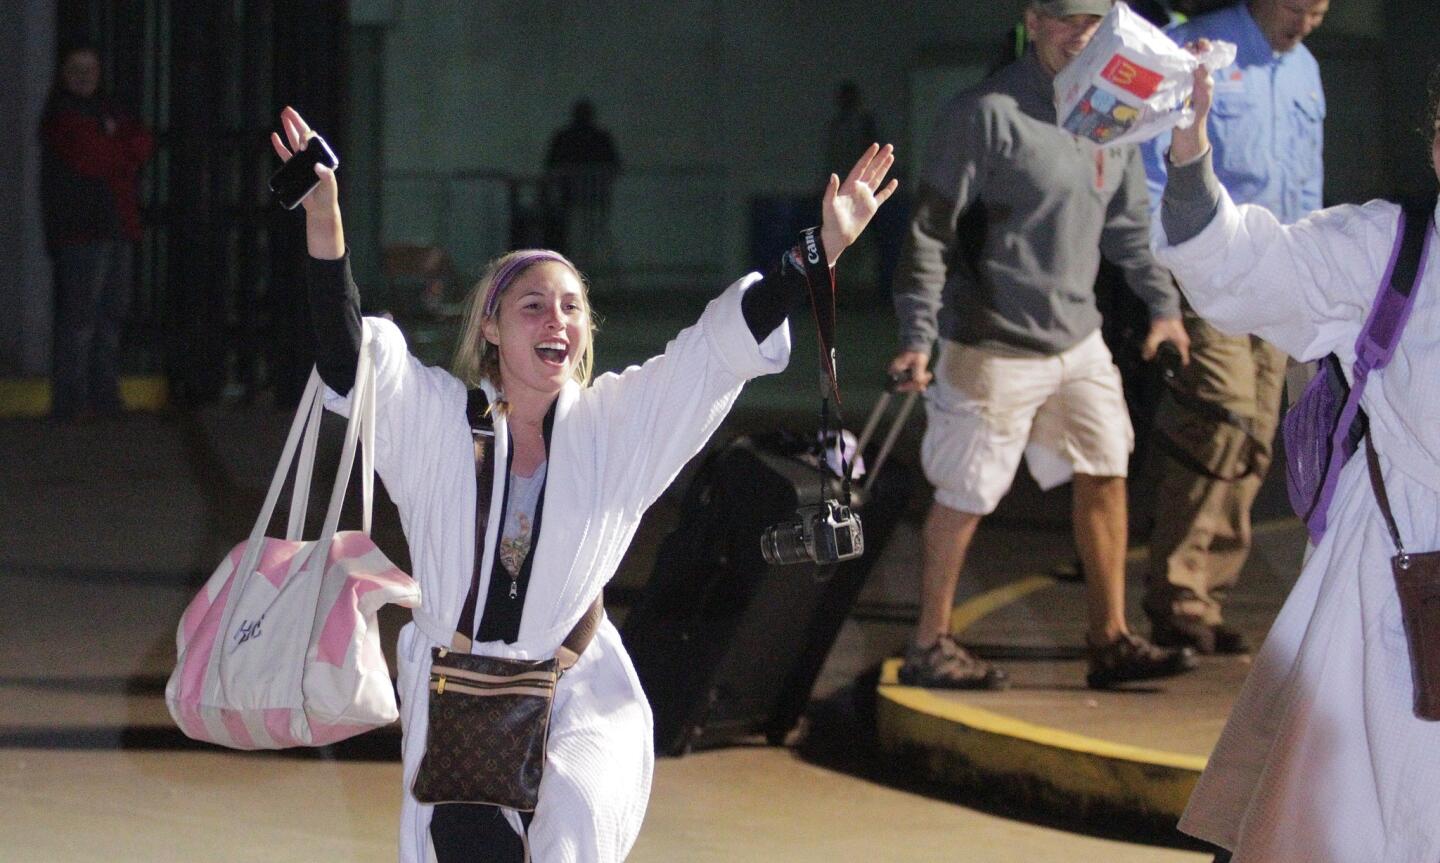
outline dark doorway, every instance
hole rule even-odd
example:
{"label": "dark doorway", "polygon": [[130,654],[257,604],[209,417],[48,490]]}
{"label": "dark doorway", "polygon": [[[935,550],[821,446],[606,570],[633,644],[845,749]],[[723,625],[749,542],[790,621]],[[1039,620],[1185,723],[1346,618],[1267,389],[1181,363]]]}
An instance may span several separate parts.
{"label": "dark doorway", "polygon": [[201,405],[231,393],[247,399],[270,387],[281,405],[296,401],[311,364],[305,334],[302,215],[281,210],[269,199],[265,182],[277,162],[266,140],[281,106],[292,104],[343,149],[345,106],[347,3],[342,0],[232,0],[222,4],[161,0],[61,0],[57,10],[57,42],[61,46],[85,41],[98,47],[110,87],[156,133],[158,149],[142,178],[144,236],[136,270],[136,294],[125,342],[128,371],[165,372],[172,402],[182,406]]}

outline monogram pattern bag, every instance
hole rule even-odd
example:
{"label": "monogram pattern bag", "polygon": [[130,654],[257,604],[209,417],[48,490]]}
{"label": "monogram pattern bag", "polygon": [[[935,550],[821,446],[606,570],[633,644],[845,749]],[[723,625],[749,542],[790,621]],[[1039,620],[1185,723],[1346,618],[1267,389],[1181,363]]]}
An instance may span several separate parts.
{"label": "monogram pattern bag", "polygon": [[542,660],[515,660],[470,653],[485,531],[493,485],[494,451],[485,441],[488,426],[477,391],[472,392],[469,414],[476,437],[477,491],[477,532],[475,572],[451,646],[432,648],[427,745],[411,791],[418,802],[429,804],[456,803],[486,804],[532,812],[537,804],[544,765],[554,691],[561,675],[577,661],[593,637],[603,615],[603,600],[598,596],[565,639],[556,656]]}
{"label": "monogram pattern bag", "polygon": [[525,811],[534,811],[543,770],[552,701],[559,674],[557,659],[523,661],[460,653],[437,647],[433,653],[430,681],[429,735],[425,754],[412,791],[422,803],[485,803]]}
{"label": "monogram pattern bag", "polygon": [[591,639],[603,615],[603,602],[598,597],[567,637],[556,656],[545,660],[514,660],[468,653],[469,639],[457,631],[453,649],[433,647],[430,681],[429,722],[426,750],[411,791],[420,803],[475,803],[495,805],[523,811],[535,810],[543,771],[553,695],[560,676],[575,663]]}

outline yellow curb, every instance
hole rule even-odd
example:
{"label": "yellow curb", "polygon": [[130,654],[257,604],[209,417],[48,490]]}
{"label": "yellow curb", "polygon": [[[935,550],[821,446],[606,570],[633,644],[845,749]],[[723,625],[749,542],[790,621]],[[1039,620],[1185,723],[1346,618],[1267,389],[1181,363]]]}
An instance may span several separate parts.
{"label": "yellow curb", "polygon": [[[44,417],[49,414],[51,405],[50,382],[47,378],[0,378],[0,418]],[[168,401],[168,386],[164,376],[127,376],[120,379],[120,395],[126,409],[133,411],[153,411],[163,409]]]}
{"label": "yellow curb", "polygon": [[[1028,803],[1081,812],[1120,812],[1178,820],[1208,759],[1202,757],[1126,745],[1019,720],[920,688],[898,684],[899,658],[883,663],[877,694],[877,729],[882,749],[892,755],[914,759],[930,779],[951,783],[991,786],[1001,781]],[[952,631],[958,634],[992,612],[1056,582],[1048,576],[1032,575],[976,596],[957,607],[951,615]]]}
{"label": "yellow curb", "polygon": [[993,786],[1002,781],[1028,803],[1080,813],[1121,812],[1178,821],[1206,762],[1204,758],[1123,745],[1036,725],[939,697],[923,689],[894,684],[900,659],[886,661],[878,690],[877,721],[881,749],[894,756],[914,760],[929,778],[949,783]]}

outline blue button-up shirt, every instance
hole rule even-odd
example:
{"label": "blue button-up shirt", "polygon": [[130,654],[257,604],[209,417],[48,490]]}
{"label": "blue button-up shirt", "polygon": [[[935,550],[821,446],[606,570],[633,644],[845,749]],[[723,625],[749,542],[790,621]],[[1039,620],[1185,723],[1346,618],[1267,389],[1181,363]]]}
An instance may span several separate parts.
{"label": "blue button-up shirt", "polygon": [[[1213,74],[1215,89],[1208,130],[1214,152],[1214,167],[1219,180],[1236,202],[1265,206],[1283,223],[1293,222],[1322,207],[1322,144],[1325,103],[1317,61],[1303,44],[1283,54],[1276,54],[1244,3],[1193,19],[1166,31],[1180,45],[1202,38],[1233,42],[1238,48],[1235,63]],[[1164,155],[1170,144],[1168,133],[1142,146],[1153,211],[1158,208],[1165,181]]]}

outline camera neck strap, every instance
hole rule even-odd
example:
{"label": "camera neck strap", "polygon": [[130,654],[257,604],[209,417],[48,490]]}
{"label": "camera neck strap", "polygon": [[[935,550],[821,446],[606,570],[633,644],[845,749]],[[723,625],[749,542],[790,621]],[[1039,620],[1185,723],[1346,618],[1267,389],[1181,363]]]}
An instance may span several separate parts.
{"label": "camera neck strap", "polygon": [[815,323],[820,356],[820,392],[823,399],[834,397],[838,406],[841,402],[836,373],[834,344],[836,317],[834,270],[829,267],[819,228],[814,227],[803,230],[800,243],[790,251],[791,263],[803,274]]}
{"label": "camera neck strap", "polygon": [[789,261],[804,277],[815,323],[819,352],[819,385],[821,398],[820,437],[822,452],[819,467],[822,477],[822,501],[825,496],[823,479],[825,467],[824,449],[830,446],[831,431],[830,400],[835,399],[837,426],[834,433],[834,445],[841,464],[840,472],[842,501],[846,506],[850,505],[852,462],[844,456],[843,423],[839,420],[842,403],[836,368],[835,334],[837,314],[834,269],[829,266],[819,227],[812,227],[802,231],[801,242],[789,252]]}

